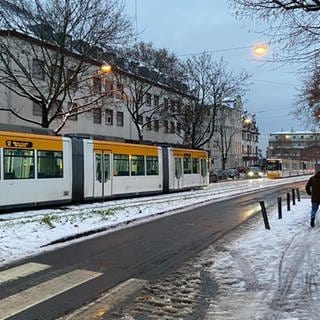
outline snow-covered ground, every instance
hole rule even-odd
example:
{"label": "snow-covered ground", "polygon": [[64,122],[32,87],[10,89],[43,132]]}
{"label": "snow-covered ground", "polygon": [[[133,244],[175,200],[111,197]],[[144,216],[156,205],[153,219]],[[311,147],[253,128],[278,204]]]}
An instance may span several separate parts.
{"label": "snow-covered ground", "polygon": [[[261,215],[256,216],[222,238],[192,259],[175,272],[162,279],[157,280],[149,284],[136,299],[117,314],[114,319],[121,319],[132,320],[145,318],[153,320],[163,318],[168,320],[185,319],[224,320],[267,320],[271,319],[292,320],[319,319],[320,307],[320,219],[317,217],[315,229],[310,227],[310,198],[304,197],[287,211],[285,203],[283,209],[283,219],[278,219],[277,207],[267,209],[271,229],[266,231]],[[264,180],[252,182],[251,187],[263,187],[270,183]],[[231,188],[231,185],[221,185],[210,186],[216,191]],[[236,186],[243,191],[250,187],[242,182],[236,182]],[[230,190],[226,192],[229,196],[234,192]]]}
{"label": "snow-covered ground", "polygon": [[[302,198],[289,212],[283,207],[283,218],[279,220],[276,208],[267,210],[271,229],[267,231],[259,214],[203,251],[188,264],[196,271],[192,275],[187,267],[186,277],[191,277],[196,286],[201,285],[202,279],[197,280],[197,274],[206,274],[207,284],[211,282],[217,288],[212,296],[206,296],[207,306],[202,319],[212,320],[283,319],[287,320],[318,319],[320,312],[320,222],[317,217],[315,229],[309,226],[310,214],[310,198]],[[98,229],[102,232],[109,232],[135,224],[175,213],[185,207],[197,205],[210,201],[218,201],[224,198],[267,187],[288,182],[288,180],[270,180],[264,179],[224,182],[212,184],[204,190],[193,191],[152,197],[112,201],[57,209],[34,211],[6,214],[0,216],[0,265],[4,265],[15,260],[40,253],[45,250],[52,250],[59,246],[68,245],[70,241],[48,246],[46,245],[57,240]],[[160,292],[160,299],[166,299],[162,305],[168,305],[168,293],[177,291],[168,289],[168,281],[164,286],[160,278],[158,287],[163,287],[164,293]],[[127,309],[125,319],[134,319],[136,307],[135,302]],[[179,307],[181,314],[190,315],[191,303]],[[191,285],[192,281],[184,281],[184,273],[178,272],[179,278],[178,285],[181,289],[181,281]],[[307,181],[308,176],[291,178],[290,181]],[[152,315],[151,319],[158,319],[152,303]],[[139,301],[147,302],[145,294]],[[196,296],[196,287],[190,290]],[[204,298],[201,289],[198,297]],[[85,237],[71,241],[82,241]],[[166,319],[175,319],[174,315]],[[190,303],[190,296],[186,298]],[[155,284],[151,284],[154,290]]]}
{"label": "snow-covered ground", "polygon": [[[76,206],[71,206],[64,208],[20,212],[0,215],[0,266],[21,258],[37,254],[45,250],[52,250],[57,246],[66,245],[71,242],[47,246],[46,245],[59,239],[97,230],[104,230],[108,232],[137,223],[141,223],[147,220],[154,219],[167,214],[173,214],[177,210],[187,206],[204,203],[208,201],[216,201],[222,198],[227,197],[277,184],[285,183],[287,179],[283,180],[271,180],[263,178],[255,180],[244,180],[211,184],[207,189],[166,195],[152,197],[120,200]],[[307,177],[289,178],[296,181],[306,180]]]}
{"label": "snow-covered ground", "polygon": [[218,294],[211,302],[205,319],[213,319],[218,320],[227,319],[231,320],[262,319],[300,320],[309,319],[319,319],[320,306],[320,222],[318,217],[315,228],[310,228],[310,199],[304,198],[288,211],[283,207],[283,218],[279,221],[277,210],[268,212],[271,229],[266,231],[261,216],[240,227],[237,234],[232,234],[233,239],[224,239],[218,248],[210,248],[200,256],[204,259],[214,255],[214,259],[207,270],[218,286]]}

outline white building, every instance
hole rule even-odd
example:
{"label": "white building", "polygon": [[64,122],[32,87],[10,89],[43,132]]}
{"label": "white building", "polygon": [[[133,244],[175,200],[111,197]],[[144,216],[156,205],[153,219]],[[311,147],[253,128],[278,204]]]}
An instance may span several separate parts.
{"label": "white building", "polygon": [[[277,132],[270,133],[269,141],[268,142],[267,157],[270,158],[302,159],[306,156],[302,156],[304,149],[311,147],[318,147],[320,144],[320,132],[306,131],[295,131],[297,132],[289,131]],[[312,158],[311,155],[307,158]]]}
{"label": "white building", "polygon": [[[7,82],[1,70],[0,93],[1,100],[0,117],[0,124],[9,124],[39,128],[43,119],[42,108],[40,104],[42,96],[51,102],[49,116],[59,111],[59,116],[49,123],[49,128],[63,134],[75,134],[89,136],[98,136],[114,139],[136,141],[143,136],[143,142],[183,144],[184,139],[177,134],[181,129],[178,122],[170,117],[170,113],[177,113],[183,106],[186,91],[183,85],[169,79],[155,71],[136,62],[123,59],[110,52],[105,53],[97,48],[93,58],[85,58],[81,72],[76,72],[79,62],[83,57],[71,48],[65,56],[66,60],[62,68],[54,58],[58,47],[49,43],[44,43],[33,37],[16,32],[0,31],[1,43],[17,54],[9,62],[11,74],[22,80],[23,88],[19,88],[13,83]],[[224,160],[226,168],[242,166],[249,163],[245,156],[250,155],[250,163],[256,162],[258,149],[258,130],[254,121],[249,125],[244,126],[243,118],[244,112],[240,97],[231,103],[226,101],[217,111],[216,133],[205,148],[209,151],[216,168],[221,168]],[[117,68],[107,72],[101,68],[104,60]],[[72,81],[60,91],[55,91],[58,87],[58,81]],[[77,44],[77,50],[81,49],[84,44]],[[45,72],[52,67],[54,72]],[[135,104],[139,109],[135,110]],[[30,120],[26,122],[22,118]]]}

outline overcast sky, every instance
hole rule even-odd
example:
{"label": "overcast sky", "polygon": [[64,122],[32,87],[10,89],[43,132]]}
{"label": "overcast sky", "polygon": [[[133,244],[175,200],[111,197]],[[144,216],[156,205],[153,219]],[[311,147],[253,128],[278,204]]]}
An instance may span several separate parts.
{"label": "overcast sky", "polygon": [[[293,109],[295,98],[300,81],[300,77],[296,72],[294,66],[279,67],[278,65],[263,62],[261,58],[254,58],[250,48],[259,43],[265,43],[271,40],[255,32],[264,28],[259,20],[253,23],[238,21],[234,18],[226,0],[164,0],[160,1],[140,0],[125,0],[127,12],[132,17],[137,17],[134,21],[140,34],[139,39],[148,42],[152,42],[156,48],[166,48],[182,58],[186,57],[190,54],[199,53],[206,51],[211,53],[219,60],[221,56],[234,71],[245,71],[253,75],[250,91],[243,99],[245,109],[255,114],[261,135],[260,146],[264,154],[270,132],[283,131],[297,131],[306,129],[303,124],[295,120],[293,116],[289,114]],[[268,57],[272,52],[272,46],[269,50]]]}

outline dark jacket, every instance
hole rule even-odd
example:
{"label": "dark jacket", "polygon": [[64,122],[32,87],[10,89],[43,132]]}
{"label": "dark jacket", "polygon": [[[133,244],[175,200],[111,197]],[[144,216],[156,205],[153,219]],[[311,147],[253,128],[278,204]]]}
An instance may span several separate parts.
{"label": "dark jacket", "polygon": [[317,172],[316,174],[309,179],[305,187],[307,194],[311,196],[311,201],[313,202],[320,203],[320,172]]}

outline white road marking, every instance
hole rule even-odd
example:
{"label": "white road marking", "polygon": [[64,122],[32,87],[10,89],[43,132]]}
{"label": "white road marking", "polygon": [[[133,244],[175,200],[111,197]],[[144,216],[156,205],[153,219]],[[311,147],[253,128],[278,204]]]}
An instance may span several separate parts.
{"label": "white road marking", "polygon": [[101,275],[102,273],[95,272],[86,270],[75,270],[55,278],[47,281],[35,286],[0,300],[0,308],[1,312],[0,319],[3,320],[21,312],[64,292]]}
{"label": "white road marking", "polygon": [[123,302],[131,295],[142,288],[147,282],[146,280],[131,278],[108,291],[108,292],[98,299],[88,305],[81,308],[66,316],[61,317],[57,320],[78,320],[99,319],[113,308],[119,304]]}
{"label": "white road marking", "polygon": [[27,276],[41,271],[50,268],[50,265],[35,263],[31,262],[16,267],[5,270],[1,272],[0,273],[0,284],[13,280]]}

